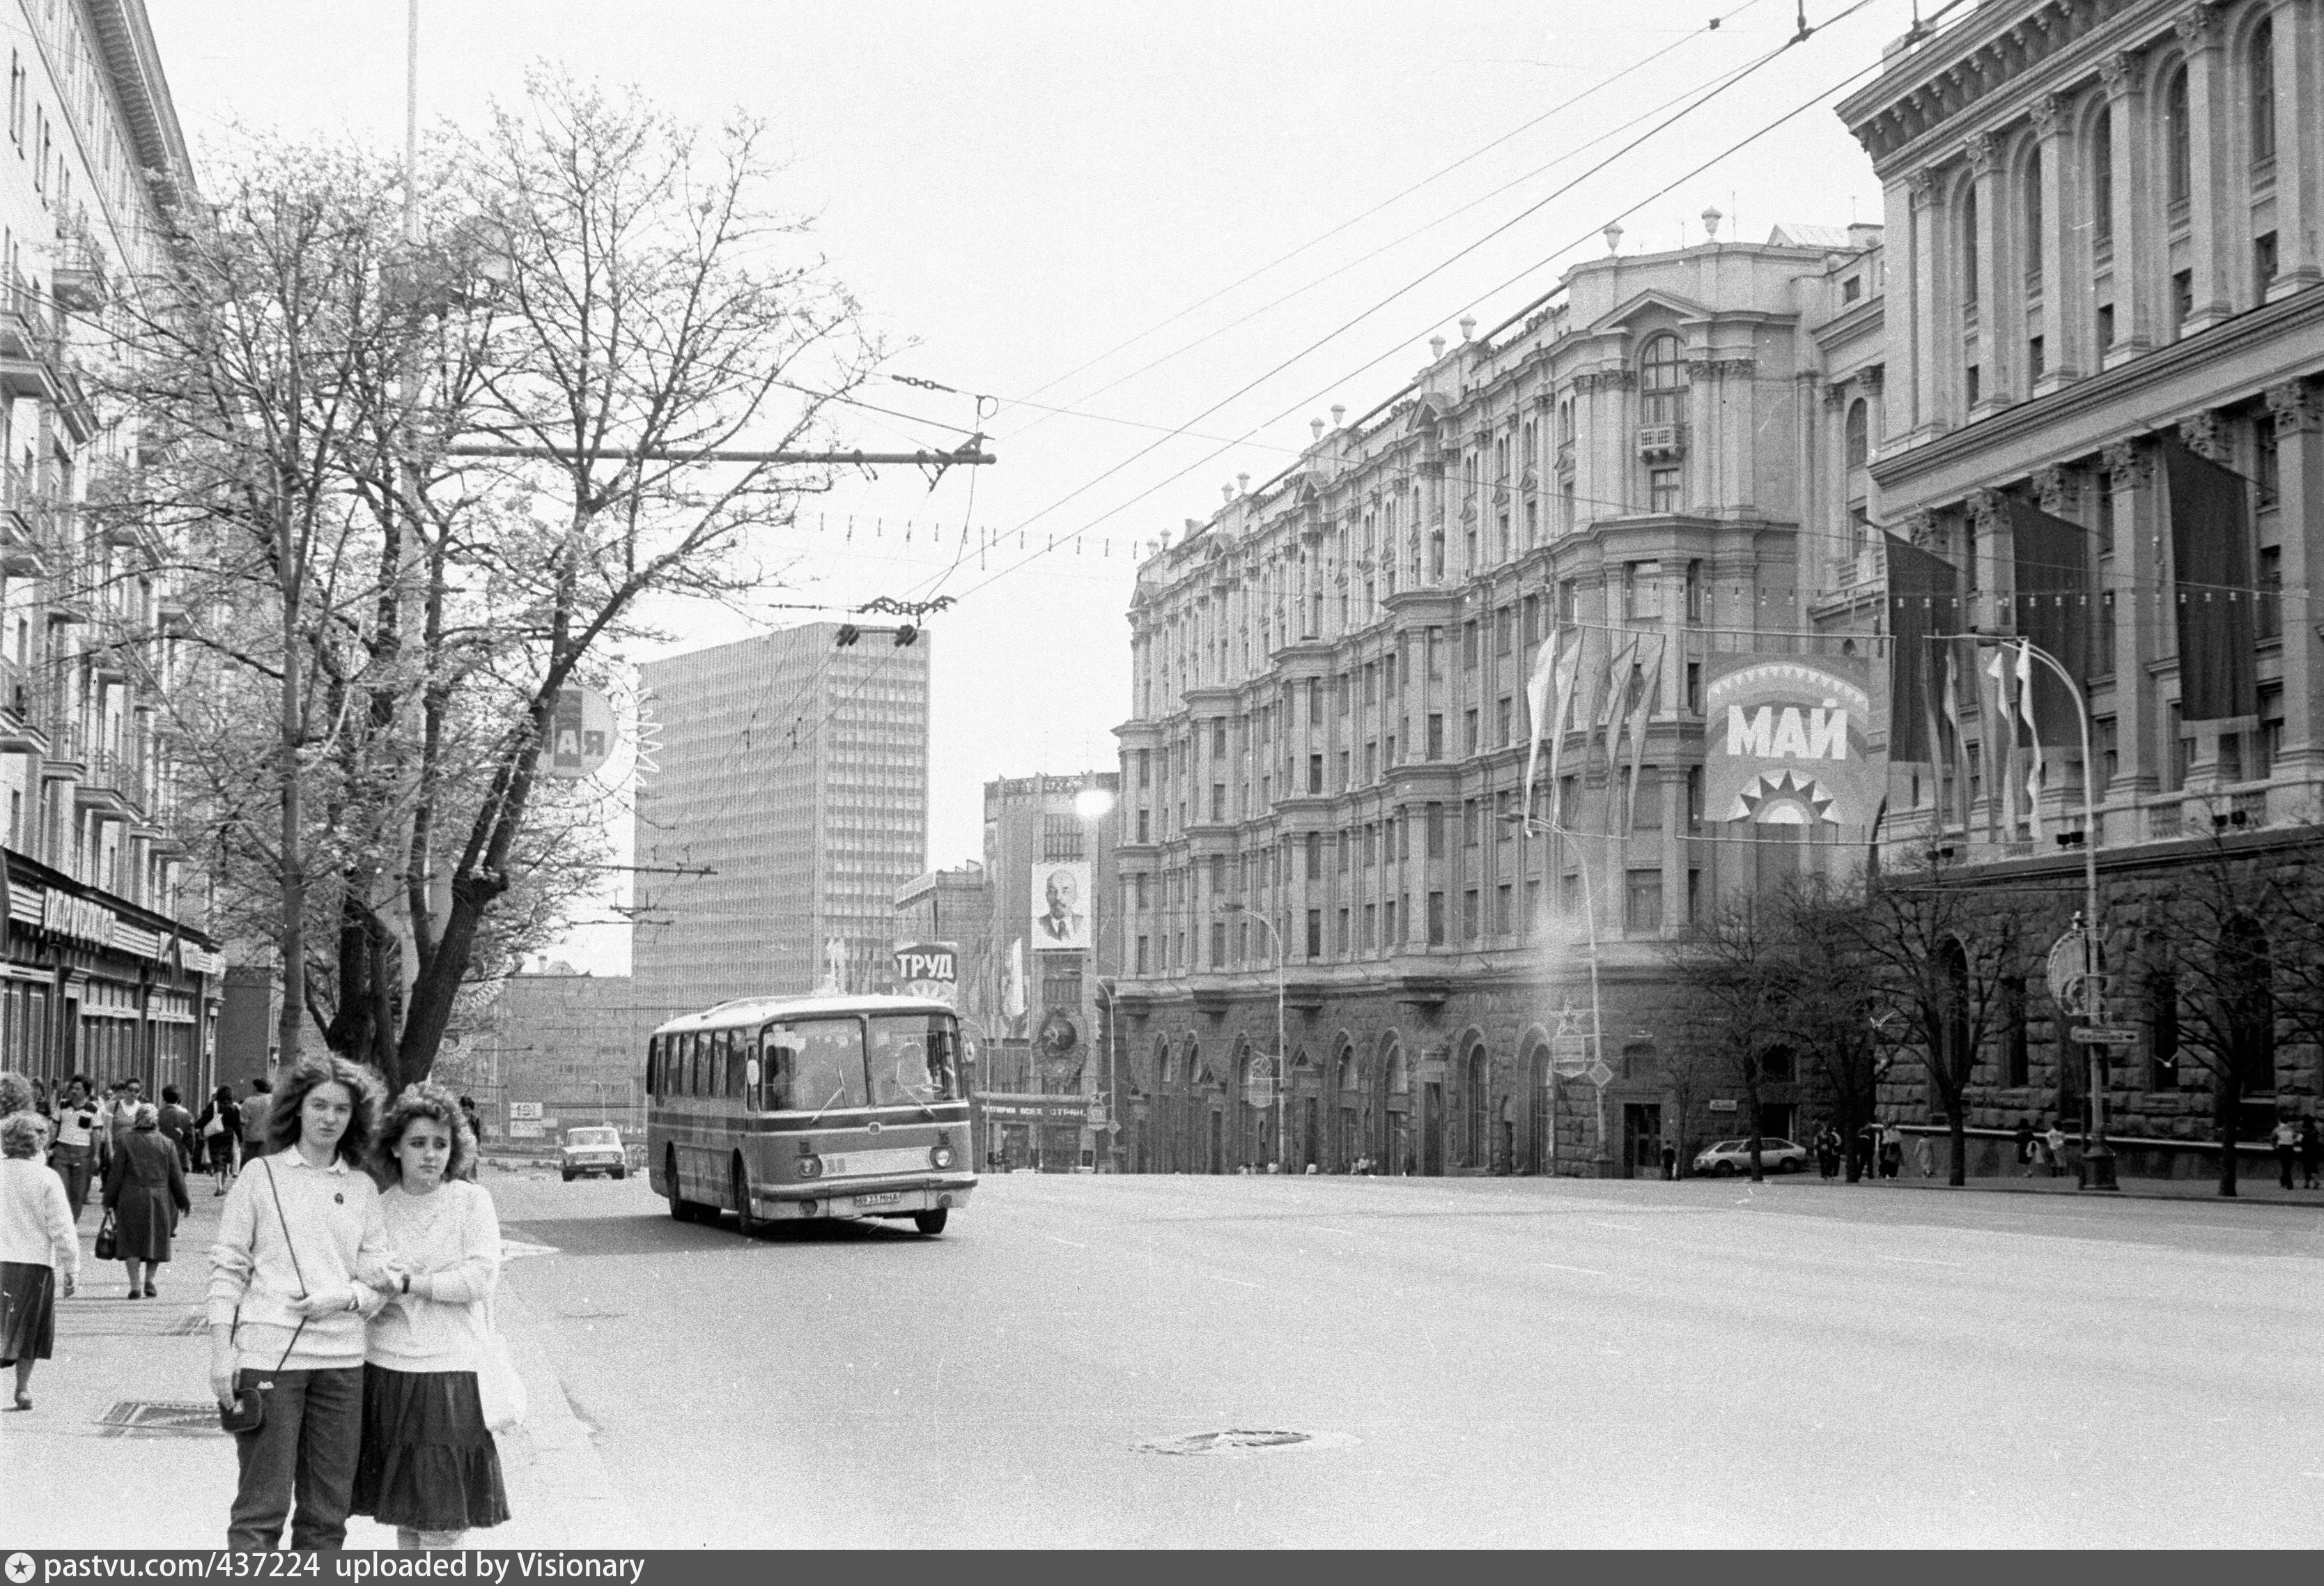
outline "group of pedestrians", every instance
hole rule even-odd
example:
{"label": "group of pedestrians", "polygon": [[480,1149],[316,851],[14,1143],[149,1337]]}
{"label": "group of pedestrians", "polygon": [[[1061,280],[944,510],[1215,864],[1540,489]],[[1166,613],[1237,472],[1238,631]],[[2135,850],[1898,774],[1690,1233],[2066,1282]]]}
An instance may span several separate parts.
{"label": "group of pedestrians", "polygon": [[2302,1175],[2301,1189],[2318,1189],[2319,1166],[2324,1164],[2324,1131],[2320,1131],[2317,1118],[2312,1115],[2294,1122],[2289,1118],[2280,1118],[2271,1134],[2270,1142],[2279,1164],[2279,1185],[2285,1190],[2294,1190],[2293,1173],[2296,1163]]}
{"label": "group of pedestrians", "polygon": [[[492,1337],[487,1305],[500,1270],[500,1233],[491,1196],[474,1181],[476,1130],[456,1097],[432,1082],[411,1086],[387,1107],[370,1071],[336,1057],[300,1064],[273,1096],[263,1086],[241,1104],[223,1087],[199,1117],[133,1099],[116,1136],[118,1087],[102,1102],[84,1078],[69,1082],[52,1112],[23,1076],[0,1073],[0,1368],[14,1369],[14,1408],[30,1411],[32,1368],[53,1352],[56,1298],[76,1294],[80,1279],[79,1216],[93,1181],[102,1183],[115,1257],[129,1267],[129,1298],[152,1297],[179,1218],[189,1212],[187,1170],[207,1164],[224,1195],[208,1292],[211,1389],[235,1444],[238,1480],[227,1526],[231,1548],[274,1549],[285,1533],[298,1550],[343,1546],[349,1515],[367,1515],[395,1529],[401,1548],[456,1548],[468,1530],[499,1525],[510,1516],[497,1449],[484,1410],[485,1375],[503,1387],[506,1359]],[[244,1133],[254,1113],[264,1130],[255,1140]]]}

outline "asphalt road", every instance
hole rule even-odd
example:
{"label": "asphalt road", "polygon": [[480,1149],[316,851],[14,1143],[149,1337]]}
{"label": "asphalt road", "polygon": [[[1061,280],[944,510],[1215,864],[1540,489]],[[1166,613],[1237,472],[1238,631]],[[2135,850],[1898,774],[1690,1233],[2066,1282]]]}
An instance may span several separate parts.
{"label": "asphalt road", "polygon": [[[852,1224],[756,1238],[671,1221],[642,1184],[491,1179],[509,1236],[554,1249],[510,1266],[521,1322],[545,1349],[628,1507],[625,1532],[659,1545],[2324,1545],[2324,1196],[2316,1209],[2073,1200],[1831,1185],[1013,1175],[987,1181],[942,1238]],[[1140,1446],[1235,1429],[1307,1433],[1302,1443],[1165,1453]]]}

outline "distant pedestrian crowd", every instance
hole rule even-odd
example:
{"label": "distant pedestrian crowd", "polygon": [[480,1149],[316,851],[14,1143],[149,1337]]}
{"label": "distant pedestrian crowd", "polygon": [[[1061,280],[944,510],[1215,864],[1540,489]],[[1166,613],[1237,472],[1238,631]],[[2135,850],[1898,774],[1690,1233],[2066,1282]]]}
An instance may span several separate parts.
{"label": "distant pedestrian crowd", "polygon": [[171,1085],[153,1104],[134,1078],[105,1088],[77,1074],[56,1090],[15,1073],[0,1073],[0,1368],[14,1368],[14,1409],[31,1411],[33,1368],[54,1353],[57,1299],[81,1287],[80,1219],[93,1190],[102,1204],[93,1257],[124,1265],[128,1301],[153,1299],[180,1220],[191,1210],[189,1184],[207,1173],[222,1205],[208,1286],[211,1391],[236,1450],[237,1482],[226,1531],[233,1549],[279,1547],[339,1548],[350,1514],[374,1516],[407,1548],[456,1548],[468,1531],[498,1525],[510,1516],[494,1433],[521,1418],[523,1392],[489,1312],[500,1267],[500,1230],[490,1194],[474,1182],[477,1136],[473,1103],[429,1082],[411,1086],[389,1105],[370,1071],[336,1057],[299,1064],[275,1087],[259,1078],[241,1099],[222,1085],[195,1114]]}

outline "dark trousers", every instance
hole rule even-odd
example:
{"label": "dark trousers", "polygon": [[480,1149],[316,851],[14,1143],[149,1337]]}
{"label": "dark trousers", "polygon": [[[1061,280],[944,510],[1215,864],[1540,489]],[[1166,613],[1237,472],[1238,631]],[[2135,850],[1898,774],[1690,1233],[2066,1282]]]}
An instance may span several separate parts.
{"label": "dark trousers", "polygon": [[230,1515],[227,1547],[235,1550],[272,1550],[280,1545],[284,1522],[296,1498],[290,1544],[295,1549],[335,1550],[343,1546],[361,1443],[363,1368],[355,1367],[320,1370],[241,1371],[237,1387],[270,1380],[264,1421],[256,1431],[235,1435],[240,1479]]}
{"label": "dark trousers", "polygon": [[93,1180],[95,1163],[95,1152],[93,1146],[60,1145],[52,1152],[51,1165],[62,1180],[72,1216],[77,1223],[86,1204]]}
{"label": "dark trousers", "polygon": [[2295,1188],[2294,1181],[2292,1176],[2295,1159],[2295,1148],[2291,1146],[2278,1146],[2275,1153],[2280,1165],[2280,1187],[2288,1190]]}

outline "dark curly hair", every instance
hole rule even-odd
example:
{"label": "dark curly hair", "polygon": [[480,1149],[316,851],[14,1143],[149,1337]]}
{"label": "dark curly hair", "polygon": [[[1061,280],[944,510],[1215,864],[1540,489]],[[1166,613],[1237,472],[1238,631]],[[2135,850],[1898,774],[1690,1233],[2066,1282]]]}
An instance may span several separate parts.
{"label": "dark curly hair", "polygon": [[451,1149],[444,1176],[447,1182],[461,1178],[476,1153],[475,1136],[454,1095],[441,1084],[424,1081],[413,1083],[392,1102],[379,1125],[370,1164],[373,1177],[383,1186],[401,1183],[401,1164],[395,1153],[403,1135],[414,1120],[427,1118],[444,1126],[451,1136]]}
{"label": "dark curly hair", "polygon": [[272,1093],[265,1136],[270,1155],[294,1150],[300,1137],[304,1101],[321,1084],[336,1082],[347,1087],[355,1106],[347,1127],[337,1145],[335,1155],[351,1166],[362,1166],[375,1132],[384,1086],[371,1070],[336,1055],[301,1061]]}

